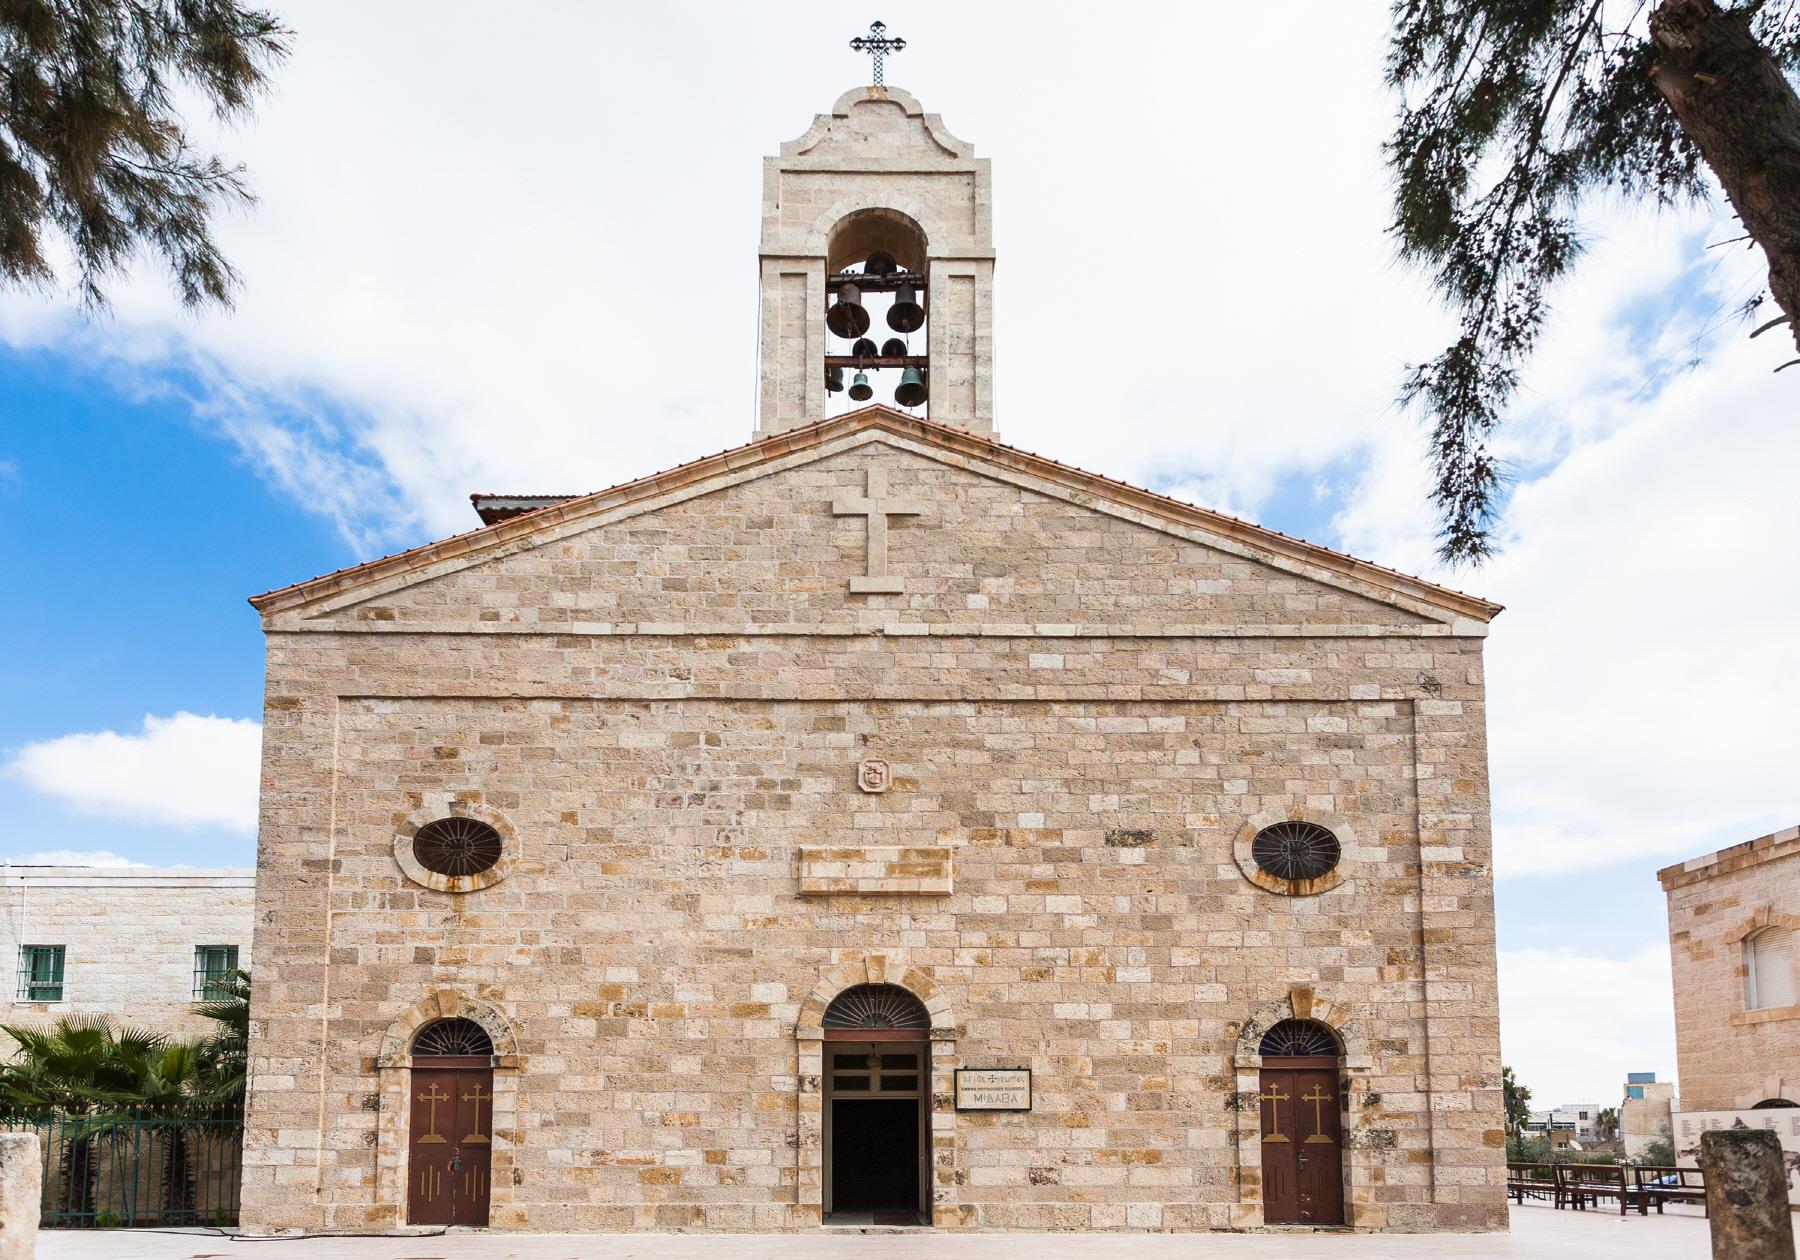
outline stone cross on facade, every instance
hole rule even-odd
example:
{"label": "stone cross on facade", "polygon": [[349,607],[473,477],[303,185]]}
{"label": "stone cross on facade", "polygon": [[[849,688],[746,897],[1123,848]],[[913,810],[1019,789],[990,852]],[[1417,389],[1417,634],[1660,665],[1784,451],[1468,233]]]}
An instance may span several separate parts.
{"label": "stone cross on facade", "polygon": [[849,578],[849,590],[854,593],[903,593],[902,579],[887,573],[888,545],[888,517],[896,515],[919,515],[925,512],[924,504],[917,500],[888,498],[887,470],[871,468],[866,471],[866,491],[863,497],[840,498],[833,501],[832,510],[836,516],[857,515],[865,516],[867,521],[867,551],[866,574]]}

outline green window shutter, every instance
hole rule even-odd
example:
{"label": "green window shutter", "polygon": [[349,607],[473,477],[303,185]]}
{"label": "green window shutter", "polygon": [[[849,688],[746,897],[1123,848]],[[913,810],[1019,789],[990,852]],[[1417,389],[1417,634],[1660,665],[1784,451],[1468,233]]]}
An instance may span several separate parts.
{"label": "green window shutter", "polygon": [[213,1000],[223,995],[218,990],[238,967],[238,947],[233,945],[202,945],[195,948],[194,981],[193,997],[198,1000]]}
{"label": "green window shutter", "polygon": [[63,1000],[65,959],[65,945],[26,945],[21,947],[19,965],[17,999],[33,1002],[59,1002]]}

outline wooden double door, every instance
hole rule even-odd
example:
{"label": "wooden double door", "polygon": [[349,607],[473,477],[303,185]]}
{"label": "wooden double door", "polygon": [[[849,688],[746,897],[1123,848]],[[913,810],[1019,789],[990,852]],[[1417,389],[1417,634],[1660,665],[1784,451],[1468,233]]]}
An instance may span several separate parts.
{"label": "wooden double door", "polygon": [[1264,1058],[1260,1077],[1262,1178],[1265,1224],[1344,1224],[1344,1183],[1342,1149],[1340,1068],[1337,1059],[1322,1056],[1314,1058]]}
{"label": "wooden double door", "polygon": [[409,1224],[487,1226],[489,1219],[493,1102],[493,1072],[488,1058],[476,1057],[469,1066],[452,1066],[443,1059],[430,1060],[431,1067],[414,1067],[410,1074],[410,1108],[407,1219]]}

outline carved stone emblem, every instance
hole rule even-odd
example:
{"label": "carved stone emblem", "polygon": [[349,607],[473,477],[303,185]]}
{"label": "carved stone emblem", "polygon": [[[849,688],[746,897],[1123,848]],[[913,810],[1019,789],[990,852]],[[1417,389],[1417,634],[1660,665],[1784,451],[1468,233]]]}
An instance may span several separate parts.
{"label": "carved stone emblem", "polygon": [[877,758],[866,758],[859,763],[857,774],[857,782],[862,791],[873,794],[885,793],[891,787],[891,771],[887,761]]}

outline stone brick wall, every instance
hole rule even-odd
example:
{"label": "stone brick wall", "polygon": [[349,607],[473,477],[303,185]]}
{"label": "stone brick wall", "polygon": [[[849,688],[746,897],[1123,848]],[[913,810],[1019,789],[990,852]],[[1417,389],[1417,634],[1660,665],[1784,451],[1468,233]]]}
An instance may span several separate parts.
{"label": "stone brick wall", "polygon": [[[213,1032],[217,1024],[193,1015],[194,951],[198,945],[237,945],[241,967],[250,968],[254,881],[249,870],[73,867],[0,867],[0,888],[6,909],[0,919],[0,958],[6,966],[0,1022],[42,1022],[66,1014],[107,1014],[127,1023],[182,1036]],[[65,945],[64,1001],[35,1003],[16,1000],[20,946],[27,944]]]}
{"label": "stone brick wall", "polygon": [[[885,438],[689,488],[670,484],[652,510],[544,528],[498,555],[331,590],[314,604],[270,603],[253,1073],[243,1212],[250,1228],[386,1228],[401,1222],[406,1037],[434,1011],[468,1012],[497,1031],[494,1225],[544,1230],[799,1228],[819,1222],[818,1015],[830,994],[870,976],[908,984],[933,1011],[933,1195],[937,1225],[998,1229],[1206,1229],[1260,1224],[1260,1176],[1241,1074],[1255,1072],[1255,1030],[1288,1011],[1331,1021],[1347,1045],[1350,1219],[1362,1229],[1500,1228],[1505,1225],[1480,626],[1409,599],[1267,563],[1231,539],[1150,526],[1097,490],[1089,501]],[[459,803],[504,817],[516,839],[506,879],[462,896],[411,883],[395,860],[395,837],[425,812]],[[1342,882],[1315,897],[1285,898],[1245,879],[1233,846],[1246,821],[1279,816],[1328,821],[1346,843]],[[863,521],[829,511],[874,466],[928,510],[894,526],[890,547],[902,594],[849,595],[864,560]],[[844,893],[801,883],[818,850],[870,849],[884,875],[947,879],[950,892]],[[1037,1105],[1025,1114],[955,1113],[948,1102],[954,1067],[1032,1066]],[[858,789],[857,762],[872,755],[892,768],[885,794]]]}
{"label": "stone brick wall", "polygon": [[1683,1111],[1738,1110],[1772,1098],[1800,1101],[1800,1006],[1747,1011],[1742,939],[1756,928],[1779,922],[1800,930],[1800,828],[1790,828],[1658,872],[1668,900],[1681,1106]]}

